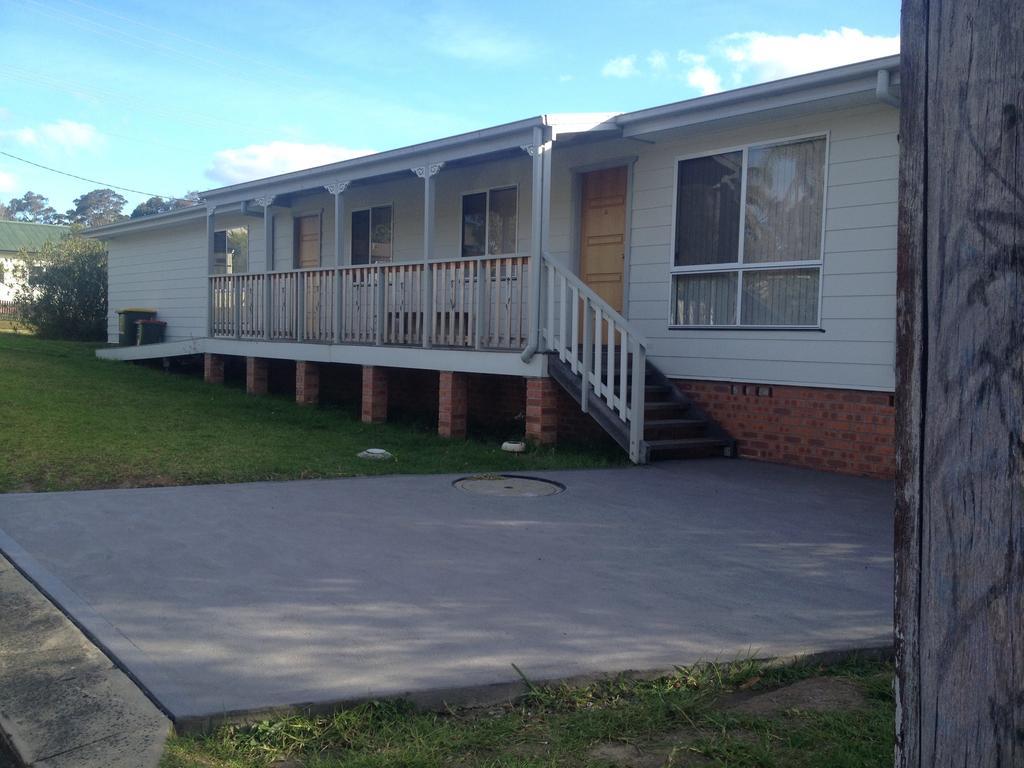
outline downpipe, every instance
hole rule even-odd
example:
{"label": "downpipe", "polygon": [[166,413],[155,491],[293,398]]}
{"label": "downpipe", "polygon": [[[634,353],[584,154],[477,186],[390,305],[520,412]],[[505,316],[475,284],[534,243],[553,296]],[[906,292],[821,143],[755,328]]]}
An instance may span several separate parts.
{"label": "downpipe", "polygon": [[875,95],[878,100],[888,105],[898,109],[900,106],[900,100],[893,92],[891,86],[891,76],[889,70],[882,69],[877,72],[876,88]]}

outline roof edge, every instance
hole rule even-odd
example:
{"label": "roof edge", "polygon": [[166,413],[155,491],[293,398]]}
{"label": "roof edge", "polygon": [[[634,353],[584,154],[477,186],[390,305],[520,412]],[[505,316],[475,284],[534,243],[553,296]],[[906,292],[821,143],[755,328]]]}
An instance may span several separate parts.
{"label": "roof edge", "polygon": [[198,204],[164,213],[154,214],[133,219],[128,219],[118,222],[84,230],[80,233],[85,237],[95,239],[104,239],[122,234],[139,232],[157,228],[187,220],[206,217],[206,206]]}
{"label": "roof edge", "polygon": [[746,101],[780,96],[817,87],[858,81],[868,76],[873,76],[880,70],[891,70],[899,67],[900,54],[878,58],[748,86],[641,110],[620,114],[614,121],[624,127],[650,120],[662,119],[676,115],[693,113],[741,104]]}

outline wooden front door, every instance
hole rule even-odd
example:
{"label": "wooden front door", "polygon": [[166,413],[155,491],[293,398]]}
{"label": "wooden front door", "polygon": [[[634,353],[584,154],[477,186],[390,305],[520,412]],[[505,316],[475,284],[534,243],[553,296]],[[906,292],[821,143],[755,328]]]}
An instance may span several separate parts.
{"label": "wooden front door", "polygon": [[618,312],[622,313],[624,290],[624,267],[626,220],[627,167],[621,166],[582,174],[580,265],[580,279]]}
{"label": "wooden front door", "polygon": [[300,269],[312,269],[321,267],[321,222],[319,214],[297,217],[294,222],[295,240],[295,266]]}

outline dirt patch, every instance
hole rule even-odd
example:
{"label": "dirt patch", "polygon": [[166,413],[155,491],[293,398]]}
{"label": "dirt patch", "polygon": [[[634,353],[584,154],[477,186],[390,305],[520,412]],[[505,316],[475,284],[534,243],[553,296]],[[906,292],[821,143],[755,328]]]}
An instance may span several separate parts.
{"label": "dirt patch", "polygon": [[759,716],[773,716],[788,710],[796,710],[820,712],[829,711],[846,711],[867,706],[866,698],[858,686],[849,680],[837,677],[821,677],[801,681],[770,691],[738,695],[722,701],[721,708],[736,714]]}
{"label": "dirt patch", "polygon": [[698,732],[690,728],[664,734],[641,743],[607,742],[596,745],[588,751],[588,758],[610,763],[621,768],[694,768],[711,764],[709,759],[689,749],[689,745],[699,736]]}

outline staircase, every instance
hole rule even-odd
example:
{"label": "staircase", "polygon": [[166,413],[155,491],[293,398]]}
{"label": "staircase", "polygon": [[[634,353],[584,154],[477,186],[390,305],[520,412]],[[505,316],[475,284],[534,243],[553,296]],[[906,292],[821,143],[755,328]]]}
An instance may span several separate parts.
{"label": "staircase", "polygon": [[542,312],[541,332],[548,354],[548,374],[629,454],[632,461],[640,464],[659,459],[734,455],[735,441],[671,383],[663,373],[647,360],[647,343],[631,324],[574,275],[545,255],[542,263],[545,300]]}
{"label": "staircase", "polygon": [[[734,455],[735,442],[720,426],[709,418],[687,396],[682,393],[650,362],[645,361],[643,424],[638,463],[663,459],[674,459]],[[628,424],[609,408],[604,400],[592,397],[588,401],[586,411],[625,451],[630,452],[630,432]],[[549,353],[548,373],[577,403],[582,405],[581,375],[573,373],[569,364],[562,361],[557,353]],[[626,385],[632,389],[633,381],[631,371],[627,368]],[[613,364],[613,378],[620,378],[617,366]]]}

